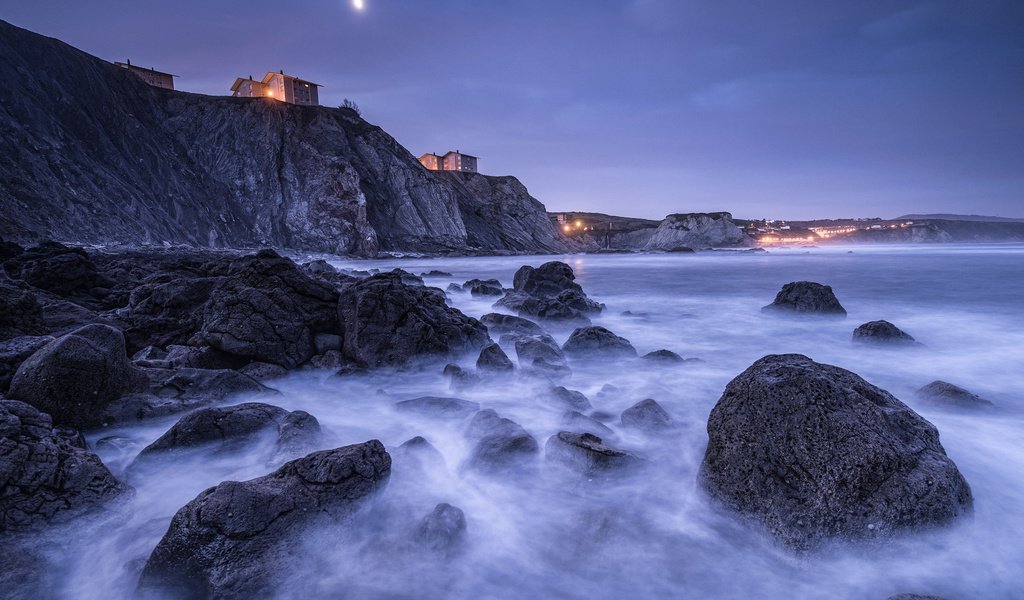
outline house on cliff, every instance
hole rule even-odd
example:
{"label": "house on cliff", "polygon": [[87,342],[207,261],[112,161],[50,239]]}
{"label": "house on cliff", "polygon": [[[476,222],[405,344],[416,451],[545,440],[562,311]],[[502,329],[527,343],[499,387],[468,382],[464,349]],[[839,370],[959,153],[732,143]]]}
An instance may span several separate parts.
{"label": "house on cliff", "polygon": [[453,171],[470,172],[474,173],[478,172],[477,167],[478,158],[474,156],[462,153],[458,151],[449,151],[444,156],[431,153],[423,154],[419,159],[420,163],[429,170],[440,171]]}
{"label": "house on cliff", "polygon": [[318,90],[319,84],[288,75],[281,71],[277,73],[269,72],[260,80],[254,80],[251,75],[247,78],[237,78],[231,87],[232,97],[266,97],[293,104],[312,106],[319,106]]}
{"label": "house on cliff", "polygon": [[173,90],[174,86],[173,81],[174,75],[147,68],[132,65],[130,59],[123,63],[119,62],[113,63],[119,67],[124,68],[135,74],[148,84],[152,86]]}

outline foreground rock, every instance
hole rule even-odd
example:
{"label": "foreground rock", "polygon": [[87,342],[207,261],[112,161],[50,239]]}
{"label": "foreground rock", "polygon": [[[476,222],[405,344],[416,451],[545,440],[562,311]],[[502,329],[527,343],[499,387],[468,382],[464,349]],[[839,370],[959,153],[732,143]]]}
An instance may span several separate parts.
{"label": "foreground rock", "polygon": [[380,441],[373,441],[314,453],[286,464],[272,474],[245,482],[225,482],[203,492],[175,515],[166,534],[149,557],[140,579],[139,591],[146,596],[182,598],[238,598],[267,596],[287,568],[287,562],[296,559],[289,554],[301,543],[304,531],[322,522],[337,523],[350,519],[373,494],[385,486],[390,474],[391,460]]}
{"label": "foreground rock", "polygon": [[708,419],[709,442],[700,473],[700,483],[714,499],[761,524],[784,544],[798,550],[809,550],[831,539],[863,539],[884,538],[908,529],[948,524],[972,511],[972,496],[968,484],[942,448],[937,429],[893,396],[846,370],[794,355],[766,355],[730,382]]}
{"label": "foreground rock", "polygon": [[124,337],[120,331],[110,326],[95,324],[80,328],[47,344],[22,363],[13,377],[8,395],[12,399],[21,400],[54,417],[55,423],[79,429],[95,427],[102,424],[102,415],[111,403],[127,393],[145,388],[147,381],[142,372],[131,364],[126,354]]}
{"label": "foreground rock", "polygon": [[96,455],[54,429],[51,417],[22,402],[0,399],[0,533],[26,529],[43,523],[68,519],[124,495],[130,489],[115,478]]}
{"label": "foreground rock", "polygon": [[544,331],[539,325],[525,318],[497,313],[489,313],[482,316],[480,320],[483,325],[485,325],[492,336],[499,336],[503,334],[534,335],[543,335]]}
{"label": "foreground rock", "polygon": [[556,320],[575,320],[589,322],[588,314],[600,313],[605,306],[589,299],[575,280],[574,272],[566,263],[552,261],[535,268],[527,265],[520,268],[514,276],[514,289],[495,304],[522,314]]}
{"label": "foreground rock", "polygon": [[446,503],[439,503],[420,523],[414,535],[416,542],[428,551],[446,557],[450,557],[457,554],[463,549],[466,542],[466,535],[467,527],[465,515],[461,509]]}
{"label": "foreground rock", "polygon": [[466,436],[476,442],[466,465],[468,468],[488,474],[498,474],[509,471],[516,471],[530,468],[540,450],[537,441],[517,423],[499,416],[495,411],[489,409],[478,412],[471,421]]}
{"label": "foreground rock", "polygon": [[567,355],[578,358],[632,358],[637,356],[637,352],[629,341],[613,333],[604,327],[594,326],[576,328],[562,347],[563,352]]}
{"label": "foreground rock", "polygon": [[546,376],[561,377],[570,375],[571,371],[567,364],[565,355],[551,336],[546,334],[541,335],[521,336],[514,337],[514,345],[520,367]]}
{"label": "foreground rock", "polygon": [[546,458],[585,475],[605,474],[618,471],[623,471],[640,464],[641,460],[636,456],[604,444],[602,438],[588,433],[575,433],[563,431],[549,438],[545,447]]}
{"label": "foreground rock", "polygon": [[439,359],[478,351],[490,341],[486,328],[478,321],[446,305],[443,292],[435,288],[408,285],[392,272],[372,276],[347,287],[340,295],[338,310],[344,333],[344,353],[347,358],[367,367],[394,366],[405,366],[417,359]]}
{"label": "foreground rock", "polygon": [[896,346],[901,345],[910,346],[918,344],[914,338],[886,320],[879,320],[865,323],[859,326],[854,330],[852,340],[857,343],[885,345],[891,345]]}
{"label": "foreground rock", "polygon": [[450,418],[461,419],[476,413],[479,409],[478,403],[457,398],[429,396],[425,396],[396,403],[395,408],[400,411],[416,413],[421,415],[440,418]]}
{"label": "foreground rock", "polygon": [[847,313],[834,294],[832,288],[818,283],[806,281],[786,283],[777,295],[772,304],[763,307],[762,311],[769,312],[833,316],[840,316],[845,317]]}
{"label": "foreground rock", "polygon": [[490,343],[483,348],[480,353],[476,363],[477,369],[494,373],[506,373],[514,371],[514,365],[498,344],[494,343]]}
{"label": "foreground rock", "polygon": [[0,393],[7,391],[14,374],[22,362],[54,339],[49,336],[19,336],[0,342]]}
{"label": "foreground rock", "polygon": [[645,399],[624,410],[620,416],[620,420],[623,426],[647,432],[662,432],[672,429],[675,425],[669,414],[659,403],[652,399]]}
{"label": "foreground rock", "polygon": [[940,408],[959,410],[983,410],[993,408],[995,404],[963,388],[941,380],[936,380],[920,388],[916,393],[921,400]]}

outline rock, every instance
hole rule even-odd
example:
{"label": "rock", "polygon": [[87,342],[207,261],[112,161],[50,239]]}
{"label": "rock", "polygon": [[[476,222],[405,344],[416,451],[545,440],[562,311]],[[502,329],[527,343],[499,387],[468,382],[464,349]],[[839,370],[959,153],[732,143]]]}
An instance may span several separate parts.
{"label": "rock", "polygon": [[652,399],[645,399],[624,410],[620,417],[621,422],[624,427],[630,427],[649,432],[657,432],[672,429],[674,424],[670,416],[661,405]]}
{"label": "rock", "polygon": [[461,419],[475,413],[479,410],[479,404],[469,401],[457,398],[425,396],[408,400],[401,401],[395,404],[396,409],[403,412],[410,412],[426,416],[441,418]]}
{"label": "rock", "polygon": [[182,345],[187,344],[202,325],[203,308],[209,300],[213,291],[222,281],[222,277],[185,277],[173,274],[164,274],[152,278],[131,290],[128,301],[128,327],[124,330],[129,349],[139,349],[147,346],[166,347],[173,344]]}
{"label": "rock", "polygon": [[0,239],[0,262],[19,255],[24,251],[23,247],[16,243]]}
{"label": "rock", "polygon": [[896,533],[916,528],[944,525],[972,512],[972,495],[967,483],[942,448],[936,428],[894,397],[847,370],[814,362],[804,355],[766,355],[730,382],[708,419],[709,442],[700,473],[699,482],[714,499],[758,522],[784,544],[798,550],[810,550],[831,539],[883,539]]}
{"label": "rock", "polygon": [[587,314],[601,312],[605,306],[589,299],[578,284],[574,282],[575,277],[571,267],[562,262],[552,261],[535,268],[528,266],[521,267],[514,276],[514,289],[497,302],[496,306],[503,306],[519,313],[548,319],[589,321]]}
{"label": "rock", "polygon": [[763,312],[778,312],[800,314],[810,314],[845,317],[847,313],[834,294],[832,288],[815,282],[801,281],[785,284],[772,303],[762,308]]}
{"label": "rock", "polygon": [[514,370],[514,365],[498,344],[494,343],[490,343],[482,349],[476,363],[478,370],[493,372],[510,372]]}
{"label": "rock", "polygon": [[482,316],[480,322],[489,329],[488,330],[492,336],[499,336],[503,334],[532,335],[544,335],[544,332],[539,325],[525,318],[497,313],[489,313]]}
{"label": "rock", "polygon": [[947,600],[946,598],[933,595],[925,595],[905,593],[891,596],[886,600]]}
{"label": "rock", "polygon": [[853,333],[853,342],[860,343],[894,345],[919,345],[914,338],[901,330],[890,322],[882,320],[865,323],[856,328]]}
{"label": "rock", "polygon": [[754,242],[732,220],[732,215],[727,212],[717,212],[715,213],[699,213],[673,214],[666,216],[651,233],[649,238],[640,248],[646,251],[658,250],[673,251],[683,251],[694,248],[751,246]]}
{"label": "rock", "polygon": [[288,374],[288,370],[281,366],[273,364],[260,362],[253,362],[239,369],[239,372],[248,376],[257,381],[262,381],[284,377]]}
{"label": "rock", "polygon": [[562,416],[561,423],[567,430],[591,434],[601,438],[610,438],[615,437],[614,431],[595,418],[587,416],[577,411],[566,411]]}
{"label": "rock", "polygon": [[407,285],[393,274],[381,274],[356,282],[343,290],[338,305],[338,312],[344,330],[344,351],[346,358],[364,366],[405,366],[416,360],[441,359],[478,351],[489,342],[487,331],[480,322],[446,305],[443,292],[434,288]]}
{"label": "rock", "polygon": [[472,387],[480,383],[483,379],[476,373],[470,372],[463,369],[458,364],[450,363],[443,368],[443,375],[449,379],[450,389],[455,390],[459,390]]}
{"label": "rock", "polygon": [[22,402],[0,399],[0,515],[0,533],[28,529],[47,522],[64,521],[96,508],[129,492],[130,488],[118,481],[95,455],[54,430],[50,416]]}
{"label": "rock", "polygon": [[670,248],[664,251],[670,253],[693,254],[697,251],[692,248],[685,246],[676,246]]}
{"label": "rock", "polygon": [[588,433],[575,433],[563,431],[548,438],[545,448],[546,460],[557,462],[573,470],[587,475],[604,474],[634,467],[640,465],[640,459],[624,451],[613,448],[604,444],[602,438]]}
{"label": "rock", "polygon": [[652,362],[665,363],[683,363],[687,361],[676,353],[666,349],[662,349],[645,354],[641,358]]}
{"label": "rock", "polygon": [[463,284],[462,289],[469,291],[472,296],[503,296],[504,290],[499,280],[495,279],[482,280],[480,279],[472,279]]}
{"label": "rock", "polygon": [[450,277],[453,275],[449,272],[433,269],[426,272],[421,273],[420,277],[424,278],[433,277]]}
{"label": "rock", "polygon": [[0,341],[21,336],[37,336],[49,332],[43,320],[43,311],[34,294],[11,285],[0,283]]}
{"label": "rock", "polygon": [[604,327],[594,326],[576,328],[562,347],[563,352],[567,355],[578,358],[588,357],[609,358],[628,358],[637,356],[636,350],[628,340],[616,335]]}
{"label": "rock", "polygon": [[536,358],[542,358],[553,363],[565,363],[565,356],[562,350],[551,336],[546,334],[541,335],[517,336],[513,338],[518,361],[521,366],[529,366]]}
{"label": "rock", "polygon": [[22,336],[0,341],[0,392],[7,391],[14,374],[22,362],[55,338],[48,336]]}
{"label": "rock", "polygon": [[245,257],[231,263],[229,274],[213,291],[203,311],[203,322],[197,337],[204,343],[226,353],[256,361],[273,363],[293,369],[316,354],[315,336],[319,333],[338,333],[337,304],[338,292],[306,274],[292,261],[269,250],[262,250],[254,256]]}
{"label": "rock", "polygon": [[265,596],[277,584],[302,543],[306,531],[323,523],[336,524],[349,519],[385,486],[390,474],[391,458],[378,440],[315,453],[287,463],[271,474],[244,482],[227,481],[205,491],[177,512],[166,534],[149,557],[140,579],[139,592],[143,594],[169,594],[177,598],[235,598]]}
{"label": "rock", "polygon": [[[232,369],[240,367],[248,363],[247,359],[241,358],[208,346],[201,346],[169,345],[167,349],[167,355],[163,361],[166,368],[180,368],[184,367],[202,369]],[[158,362],[152,366],[159,366]]]}
{"label": "rock", "polygon": [[416,543],[429,551],[446,557],[450,557],[459,553],[465,545],[467,525],[463,510],[445,503],[439,503],[432,512],[421,520],[414,536]]}
{"label": "rock", "polygon": [[148,382],[148,391],[127,395],[110,403],[99,417],[104,424],[125,423],[169,415],[223,401],[240,394],[270,394],[274,392],[243,373],[225,369],[218,370],[185,368],[175,369],[144,368],[140,370]]}
{"label": "rock", "polygon": [[331,351],[342,351],[343,340],[341,336],[327,333],[317,333],[314,337],[314,346],[316,354],[324,354]]}
{"label": "rock", "polygon": [[581,392],[574,390],[570,390],[562,386],[555,386],[550,391],[550,395],[555,401],[563,407],[578,410],[589,410],[592,406],[588,398]]}
{"label": "rock", "polygon": [[64,297],[77,295],[86,297],[100,282],[96,268],[86,252],[80,248],[72,248],[56,242],[48,241],[27,250],[3,262],[5,270],[12,279],[20,279],[32,286]]}
{"label": "rock", "polygon": [[445,290],[448,293],[464,293],[468,290],[463,289],[462,285],[454,283],[449,283]]}
{"label": "rock", "polygon": [[936,407],[949,409],[968,410],[989,409],[995,407],[994,403],[979,396],[963,388],[941,380],[936,380],[920,388],[916,393],[918,398]]}
{"label": "rock", "polygon": [[132,465],[137,465],[160,454],[207,448],[217,451],[236,448],[241,445],[252,441],[258,433],[270,431],[276,433],[289,413],[280,407],[254,402],[225,407],[199,409],[183,417],[169,430],[140,452]]}
{"label": "rock", "polygon": [[278,436],[275,456],[275,460],[285,460],[304,455],[315,449],[322,439],[322,429],[318,420],[312,415],[305,411],[298,410],[288,413],[280,422],[278,426]]}
{"label": "rock", "polygon": [[422,279],[418,276],[399,268],[394,268],[389,274],[399,279],[403,284],[411,286],[417,286],[421,287],[425,285]]}
{"label": "rock", "polygon": [[122,396],[145,386],[145,377],[127,358],[123,334],[115,328],[96,324],[83,327],[50,342],[22,363],[13,377],[8,395],[12,399],[21,400],[53,416],[55,423],[81,429],[102,425],[101,415],[110,404]]}
{"label": "rock", "polygon": [[396,449],[392,453],[393,462],[402,466],[401,470],[416,470],[423,471],[429,469],[442,468],[446,465],[443,455],[428,441],[421,436],[416,436],[404,442]]}
{"label": "rock", "polygon": [[143,348],[132,355],[131,360],[140,366],[163,368],[166,363],[168,352],[155,346],[150,345]]}
{"label": "rock", "polygon": [[488,474],[497,474],[502,472],[523,470],[531,466],[539,452],[539,447],[535,439],[518,424],[508,419],[501,417],[492,409],[478,411],[471,421],[466,436],[476,442],[465,467]]}
{"label": "rock", "polygon": [[323,354],[319,354],[311,357],[307,364],[308,367],[315,369],[324,369],[337,371],[345,364],[345,360],[341,352],[336,350],[330,350]]}

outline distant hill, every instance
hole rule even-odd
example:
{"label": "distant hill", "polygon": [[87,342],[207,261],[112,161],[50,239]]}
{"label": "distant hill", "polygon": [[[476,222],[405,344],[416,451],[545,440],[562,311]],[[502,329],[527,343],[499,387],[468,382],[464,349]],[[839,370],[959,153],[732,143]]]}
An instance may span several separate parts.
{"label": "distant hill", "polygon": [[898,217],[893,220],[936,220],[959,221],[984,222],[1024,222],[1024,218],[1016,218],[992,216],[974,215],[944,214],[909,214]]}

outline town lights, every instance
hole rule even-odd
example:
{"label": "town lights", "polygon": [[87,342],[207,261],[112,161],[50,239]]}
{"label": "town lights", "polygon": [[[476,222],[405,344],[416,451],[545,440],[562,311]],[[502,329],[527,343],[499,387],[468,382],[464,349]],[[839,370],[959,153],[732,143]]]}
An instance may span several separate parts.
{"label": "town lights", "polygon": [[571,230],[571,226],[567,224],[563,227],[564,232],[569,233]]}
{"label": "town lights", "polygon": [[582,227],[582,222],[578,220],[575,223],[576,228],[578,228]]}

